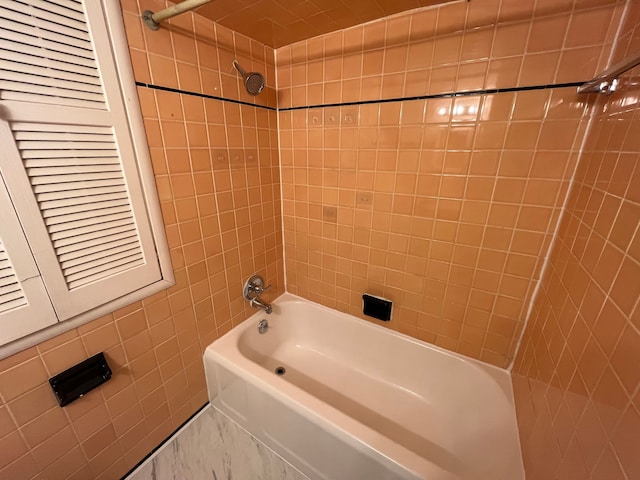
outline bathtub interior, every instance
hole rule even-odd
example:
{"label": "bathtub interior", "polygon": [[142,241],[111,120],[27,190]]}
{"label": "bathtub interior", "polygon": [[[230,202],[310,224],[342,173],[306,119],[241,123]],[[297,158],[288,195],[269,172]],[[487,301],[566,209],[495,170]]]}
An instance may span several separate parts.
{"label": "bathtub interior", "polygon": [[[425,472],[433,479],[523,479],[509,376],[505,371],[430,346],[347,315],[312,304],[287,295],[278,300],[274,315],[269,316],[270,329],[262,336],[254,326],[265,316],[256,315],[239,326],[211,348],[212,366],[206,367],[210,385],[215,382],[211,397],[213,404],[251,431],[261,431],[269,444],[285,457],[294,457],[298,464],[304,463],[313,449],[308,443],[318,445],[321,429],[332,447],[326,455],[336,459],[336,451],[358,450],[362,461],[351,459],[345,463],[359,467],[343,477],[336,472],[327,477],[321,472],[325,469],[312,462],[302,470],[313,478],[383,478],[379,472],[388,470],[392,478],[424,478]],[[375,477],[357,476],[367,463],[377,472]],[[282,377],[273,373],[278,366],[287,369]],[[318,465],[339,463],[326,458]],[[291,404],[297,407],[297,419],[291,413]],[[260,414],[268,403],[269,413]]]}

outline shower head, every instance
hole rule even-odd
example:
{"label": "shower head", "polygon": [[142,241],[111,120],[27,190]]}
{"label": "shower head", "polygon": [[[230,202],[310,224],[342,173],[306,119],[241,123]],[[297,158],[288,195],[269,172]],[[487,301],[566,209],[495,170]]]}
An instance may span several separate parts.
{"label": "shower head", "polygon": [[243,79],[246,89],[249,94],[254,96],[260,94],[264,88],[265,82],[263,75],[257,72],[247,72],[240,66],[236,60],[234,60],[233,65],[235,68],[241,75]]}

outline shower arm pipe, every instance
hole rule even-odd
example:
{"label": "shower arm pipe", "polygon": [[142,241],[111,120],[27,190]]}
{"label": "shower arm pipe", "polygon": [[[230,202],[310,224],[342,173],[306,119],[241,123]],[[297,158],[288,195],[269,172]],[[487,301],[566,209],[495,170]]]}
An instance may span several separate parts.
{"label": "shower arm pipe", "polygon": [[214,0],[184,0],[184,1],[159,11],[155,13],[151,11],[147,10],[142,14],[143,21],[147,27],[153,30],[158,30],[161,22],[174,17],[183,13],[197,8],[205,4],[209,3]]}
{"label": "shower arm pipe", "polygon": [[618,76],[639,65],[640,65],[640,53],[639,53],[615,65],[606,70],[598,76],[578,87],[578,93],[602,93],[611,94],[617,89],[618,83]]}

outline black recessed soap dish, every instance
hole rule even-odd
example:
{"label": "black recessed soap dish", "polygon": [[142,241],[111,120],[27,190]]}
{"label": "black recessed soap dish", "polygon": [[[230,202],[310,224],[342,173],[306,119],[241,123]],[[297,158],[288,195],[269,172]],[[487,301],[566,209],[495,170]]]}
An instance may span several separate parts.
{"label": "black recessed soap dish", "polygon": [[52,388],[60,406],[65,406],[76,400],[95,388],[104,383],[111,378],[112,372],[108,365],[104,354],[101,352],[86,360],[64,371],[48,380]]}
{"label": "black recessed soap dish", "polygon": [[363,303],[363,314],[384,321],[391,321],[391,318],[393,302],[389,300],[381,297],[375,296],[366,293],[362,295]]}

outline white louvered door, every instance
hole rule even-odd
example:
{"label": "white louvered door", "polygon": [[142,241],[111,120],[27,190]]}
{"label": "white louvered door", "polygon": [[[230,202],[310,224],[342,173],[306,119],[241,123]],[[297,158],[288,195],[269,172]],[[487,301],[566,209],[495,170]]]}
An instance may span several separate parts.
{"label": "white louvered door", "polygon": [[5,187],[2,177],[0,177],[0,333],[0,338],[4,341],[11,341],[56,323],[56,318],[41,277],[34,261]]}
{"label": "white louvered door", "polygon": [[0,169],[59,319],[65,320],[162,279],[157,259],[120,85],[100,2],[87,0],[87,12],[81,0],[0,0]]}

